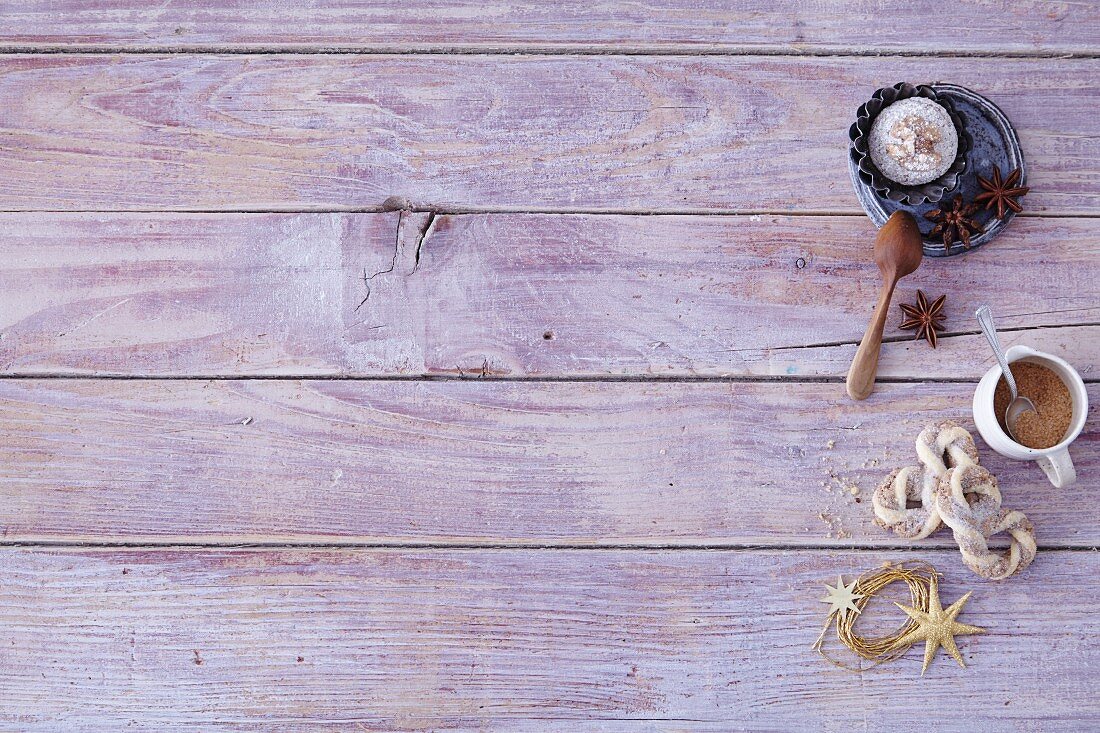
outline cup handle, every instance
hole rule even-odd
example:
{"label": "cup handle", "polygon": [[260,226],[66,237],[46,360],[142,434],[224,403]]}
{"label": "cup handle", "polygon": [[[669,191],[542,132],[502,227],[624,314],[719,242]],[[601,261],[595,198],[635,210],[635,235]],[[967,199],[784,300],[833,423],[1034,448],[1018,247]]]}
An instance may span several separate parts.
{"label": "cup handle", "polygon": [[1055,488],[1062,488],[1074,484],[1076,480],[1076,473],[1067,448],[1062,449],[1049,455],[1038,458],[1037,462]]}

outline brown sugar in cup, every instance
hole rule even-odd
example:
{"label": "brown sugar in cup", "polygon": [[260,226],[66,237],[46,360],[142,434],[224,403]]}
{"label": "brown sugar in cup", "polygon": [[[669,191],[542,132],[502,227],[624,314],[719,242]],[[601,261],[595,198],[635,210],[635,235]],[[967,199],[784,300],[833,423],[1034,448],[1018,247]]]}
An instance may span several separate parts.
{"label": "brown sugar in cup", "polygon": [[[1057,425],[1050,430],[1059,442],[1047,448],[1032,448],[1022,444],[1008,435],[995,408],[996,387],[1004,374],[999,364],[992,365],[980,379],[974,391],[972,406],[975,425],[988,447],[1008,459],[1035,462],[1056,489],[1072,486],[1077,480],[1077,472],[1070,454],[1072,444],[1083,432],[1089,411],[1089,394],[1082,376],[1069,362],[1053,354],[1045,353],[1021,344],[1016,344],[1005,350],[1005,358],[1015,374],[1018,366],[1034,363],[1052,371],[1069,391],[1071,404],[1071,415],[1069,425],[1061,436]],[[1026,385],[1032,399],[1036,399],[1036,392]],[[1002,406],[1006,399],[1003,395],[1001,399]],[[1053,383],[1053,388],[1057,390],[1057,383]]]}
{"label": "brown sugar in cup", "polygon": [[[1016,424],[1016,438],[1019,443],[1030,448],[1043,449],[1052,447],[1061,442],[1069,430],[1073,415],[1073,402],[1069,388],[1053,370],[1039,364],[1026,362],[1012,363],[1012,373],[1016,380],[1019,394],[1029,398],[1036,407],[1036,412],[1026,412],[1019,417]],[[997,384],[994,395],[994,410],[1001,428],[1008,434],[1004,418],[1011,396],[1005,381],[1002,376]]]}

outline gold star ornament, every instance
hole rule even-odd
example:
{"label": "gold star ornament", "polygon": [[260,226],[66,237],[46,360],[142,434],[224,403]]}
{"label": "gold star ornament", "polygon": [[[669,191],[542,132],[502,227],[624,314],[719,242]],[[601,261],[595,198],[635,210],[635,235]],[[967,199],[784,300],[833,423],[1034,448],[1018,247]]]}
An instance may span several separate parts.
{"label": "gold star ornament", "polygon": [[918,626],[896,642],[892,648],[907,647],[923,639],[926,643],[922,676],[929,666],[939,647],[945,648],[962,667],[966,666],[953,636],[979,634],[986,632],[983,628],[956,622],[956,618],[971,595],[970,591],[946,609],[942,608],[938,593],[938,584],[933,574],[929,596],[929,606],[927,612],[896,603]]}
{"label": "gold star ornament", "polygon": [[854,592],[858,579],[853,581],[848,587],[844,585],[842,577],[838,575],[838,584],[835,588],[826,584],[827,596],[821,601],[832,604],[828,615],[839,614],[846,610],[854,611],[857,615],[861,610],[855,605],[855,601],[862,599],[863,595]]}

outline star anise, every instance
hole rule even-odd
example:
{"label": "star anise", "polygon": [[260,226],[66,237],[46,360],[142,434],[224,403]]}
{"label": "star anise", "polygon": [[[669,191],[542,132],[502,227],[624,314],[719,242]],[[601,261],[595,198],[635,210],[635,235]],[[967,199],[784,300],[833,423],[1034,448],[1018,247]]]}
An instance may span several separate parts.
{"label": "star anise", "polygon": [[974,198],[976,203],[986,202],[985,209],[991,209],[997,207],[997,219],[1003,219],[1009,209],[1017,213],[1021,211],[1022,207],[1015,199],[1029,193],[1029,187],[1015,187],[1021,176],[1021,169],[1017,168],[1010,172],[1003,181],[999,168],[994,167],[992,181],[978,175],[978,182],[985,191]]}
{"label": "star anise", "polygon": [[929,302],[922,290],[917,289],[917,305],[899,304],[906,316],[905,320],[901,323],[900,328],[905,330],[916,329],[915,339],[925,338],[934,349],[937,345],[937,331],[943,330],[942,320],[944,319],[943,311],[946,295],[942,295],[933,302]]}
{"label": "star anise", "polygon": [[925,214],[925,218],[938,223],[931,231],[931,236],[942,235],[945,250],[949,251],[952,244],[956,241],[961,241],[965,249],[969,249],[971,234],[983,232],[985,228],[971,217],[981,208],[975,203],[964,204],[961,194],[957,195],[951,203],[950,208],[934,209]]}

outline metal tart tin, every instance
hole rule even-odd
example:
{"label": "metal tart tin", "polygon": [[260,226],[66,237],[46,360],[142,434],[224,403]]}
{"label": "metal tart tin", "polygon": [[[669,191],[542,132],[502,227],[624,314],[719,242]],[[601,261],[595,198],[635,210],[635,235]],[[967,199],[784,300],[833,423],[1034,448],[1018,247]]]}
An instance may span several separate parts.
{"label": "metal tart tin", "polygon": [[[858,163],[849,154],[849,170],[851,179],[861,206],[877,227],[881,227],[895,210],[904,210],[914,215],[922,234],[925,256],[938,257],[956,255],[969,251],[956,241],[946,250],[940,237],[932,238],[929,234],[935,223],[925,218],[925,214],[959,195],[969,203],[983,191],[978,181],[978,175],[990,179],[996,166],[1006,175],[1015,168],[1021,168],[1020,186],[1026,186],[1027,172],[1017,136],[1008,119],[1000,109],[986,98],[961,86],[939,82],[929,85],[940,99],[950,100],[973,143],[965,156],[965,169],[955,189],[947,192],[940,203],[908,204],[889,198],[878,191],[862,177]],[[995,218],[995,211],[983,208],[973,217],[984,227],[984,231],[971,237],[970,249],[977,248],[997,236],[1016,215],[1010,210],[1002,221]]]}
{"label": "metal tart tin", "polygon": [[[941,98],[932,86],[916,85],[902,82],[890,87],[877,90],[871,99],[857,110],[857,118],[849,130],[850,145],[849,152],[850,160],[858,166],[860,179],[874,188],[877,193],[892,201],[909,205],[940,201],[946,192],[953,191],[966,168],[966,155],[972,147],[972,141],[950,98]],[[927,183],[918,185],[908,185],[895,182],[883,174],[875,164],[870,153],[869,137],[873,125],[880,112],[895,102],[915,97],[922,97],[934,101],[946,110],[958,135],[958,149],[950,167],[939,177]]]}

